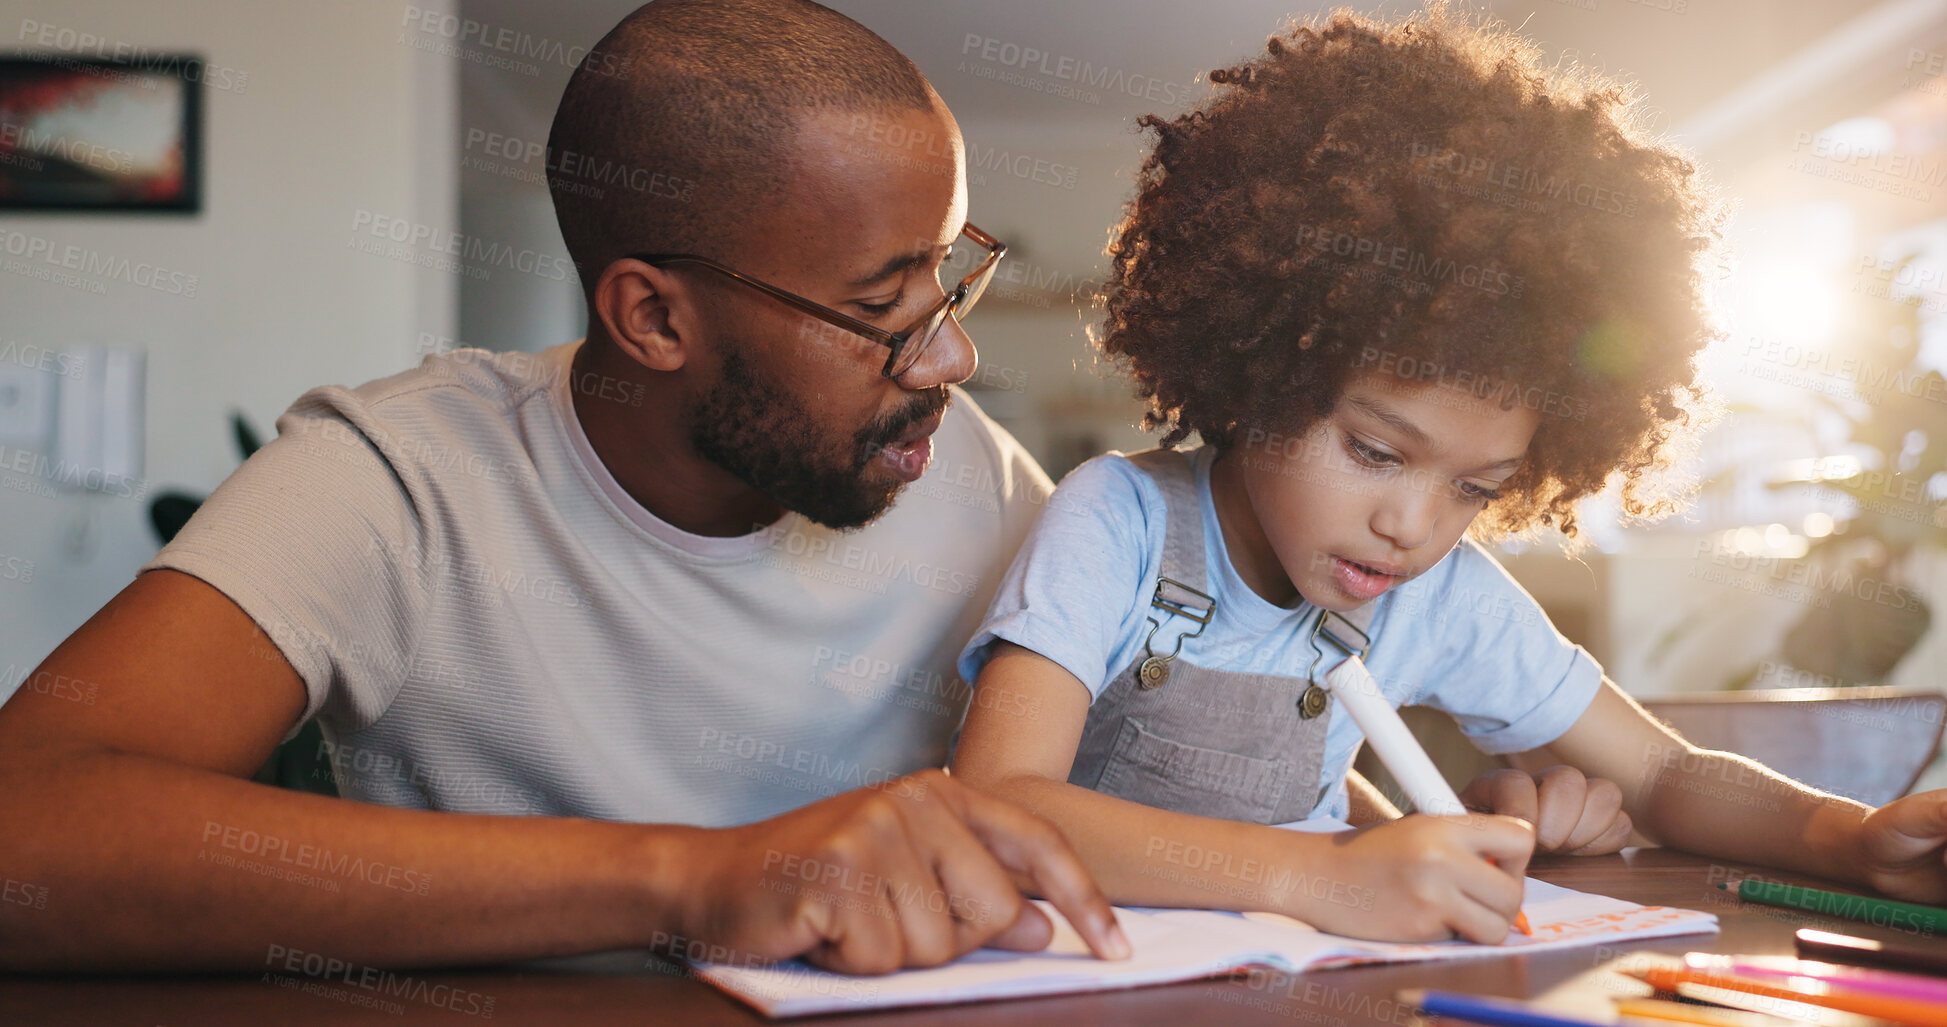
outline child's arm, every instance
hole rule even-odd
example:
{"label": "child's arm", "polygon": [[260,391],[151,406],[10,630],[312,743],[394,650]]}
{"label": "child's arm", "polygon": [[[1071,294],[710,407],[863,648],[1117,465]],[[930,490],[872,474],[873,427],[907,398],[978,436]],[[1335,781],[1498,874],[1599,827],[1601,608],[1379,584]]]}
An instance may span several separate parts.
{"label": "child's arm", "polygon": [[1546,754],[1621,785],[1624,809],[1646,835],[1667,845],[1710,856],[1784,868],[1868,886],[1925,902],[1947,900],[1947,870],[1943,869],[1941,845],[1947,838],[1947,790],[1901,798],[1877,811],[1855,801],[1815,790],[1739,755],[1700,749],[1674,734],[1606,678],[1595,699],[1567,733],[1546,747]]}
{"label": "child's arm", "polygon": [[1534,843],[1528,824],[1502,817],[1411,817],[1360,831],[1321,835],[1160,810],[1066,783],[1090,706],[1088,689],[1061,666],[1027,649],[1001,642],[981,673],[951,770],[957,780],[1028,807],[1061,827],[1112,903],[1282,912],[1337,934],[1392,940],[1432,940],[1455,934],[1483,943],[1502,940],[1520,907],[1522,874]]}

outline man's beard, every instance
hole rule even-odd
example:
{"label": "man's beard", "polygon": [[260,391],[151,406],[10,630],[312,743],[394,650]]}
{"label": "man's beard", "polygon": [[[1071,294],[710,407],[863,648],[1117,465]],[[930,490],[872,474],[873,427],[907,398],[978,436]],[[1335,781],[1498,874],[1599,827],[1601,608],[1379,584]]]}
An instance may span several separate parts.
{"label": "man's beard", "polygon": [[871,423],[846,438],[820,423],[790,391],[762,377],[735,351],[726,353],[716,382],[688,410],[688,440],[696,452],[777,503],[821,525],[840,530],[860,528],[881,516],[892,504],[903,483],[891,476],[867,477],[867,466],[912,426],[943,410],[951,400],[945,388],[934,389],[903,411]]}

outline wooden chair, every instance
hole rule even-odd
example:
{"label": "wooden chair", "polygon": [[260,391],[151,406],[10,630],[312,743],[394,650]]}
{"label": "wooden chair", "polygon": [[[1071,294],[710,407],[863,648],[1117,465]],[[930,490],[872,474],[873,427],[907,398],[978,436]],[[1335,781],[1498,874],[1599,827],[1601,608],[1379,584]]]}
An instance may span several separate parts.
{"label": "wooden chair", "polygon": [[1907,794],[1936,755],[1947,719],[1947,694],[1872,685],[1868,687],[1783,689],[1682,695],[1641,701],[1651,712],[1698,746],[1740,753],[1807,784],[1875,806]]}
{"label": "wooden chair", "polygon": [[[1740,753],[1807,784],[1875,806],[1907,794],[1936,755],[1947,719],[1947,694],[1876,686],[1845,688],[1810,688],[1694,694],[1639,700],[1652,713],[1699,747]],[[1456,790],[1503,762],[1474,748],[1448,716],[1428,707],[1405,707],[1399,712]],[[1408,809],[1395,782],[1367,746],[1359,755],[1354,766],[1396,803]]]}

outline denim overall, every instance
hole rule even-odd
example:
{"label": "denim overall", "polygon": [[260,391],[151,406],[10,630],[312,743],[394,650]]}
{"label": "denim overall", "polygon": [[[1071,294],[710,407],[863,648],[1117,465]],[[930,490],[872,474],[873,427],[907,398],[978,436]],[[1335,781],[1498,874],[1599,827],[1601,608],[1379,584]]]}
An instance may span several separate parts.
{"label": "denim overall", "polygon": [[[1308,679],[1200,667],[1179,656],[1184,639],[1198,637],[1217,612],[1205,581],[1206,555],[1201,507],[1187,452],[1152,449],[1128,457],[1156,481],[1166,501],[1166,537],[1161,572],[1151,604],[1150,629],[1144,652],[1112,681],[1090,708],[1068,782],[1149,806],[1198,815],[1269,824],[1305,819],[1334,782],[1319,782],[1332,704],[1323,688]],[[1333,622],[1349,622],[1363,635],[1375,604],[1369,603]],[[1326,659],[1311,672],[1319,679],[1341,658],[1324,639],[1313,639]]]}

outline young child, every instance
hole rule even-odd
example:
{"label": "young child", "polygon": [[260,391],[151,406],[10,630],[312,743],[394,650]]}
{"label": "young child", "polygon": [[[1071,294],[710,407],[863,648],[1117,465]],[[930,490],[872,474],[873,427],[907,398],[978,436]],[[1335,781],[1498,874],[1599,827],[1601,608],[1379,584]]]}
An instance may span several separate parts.
{"label": "young child", "polygon": [[[1348,813],[1343,780],[1363,736],[1317,682],[1344,654],[1314,632],[1326,610],[1394,704],[1423,703],[1451,713],[1476,745],[1530,767],[1559,762],[1615,784],[1626,819],[1651,840],[1716,857],[1781,866],[1929,901],[1947,900],[1947,791],[1906,798],[1877,811],[1802,786],[1737,755],[1697,750],[1649,716],[1555,629],[1477,541],[1550,525],[1575,538],[1574,504],[1617,479],[1629,515],[1667,513],[1651,479],[1702,412],[1694,358],[1719,333],[1704,302],[1724,215],[1684,156],[1639,131],[1620,87],[1538,68],[1531,45],[1440,11],[1390,24],[1345,13],[1272,39],[1265,55],[1212,75],[1216,95],[1185,117],[1144,120],[1159,136],[1117,240],[1102,348],[1127,365],[1168,448],[1196,432],[1200,448],[1094,458],[1067,476],[1003,583],[960,668],[978,686],[952,766],[955,777],[1039,811],[1065,830],[1113,902],[1281,911],[1337,933],[1390,940],[1503,939],[1518,910],[1534,829],[1510,816],[1410,817],[1351,832],[1305,834],[1264,825]],[[1621,844],[1592,800],[1578,838]]]}

